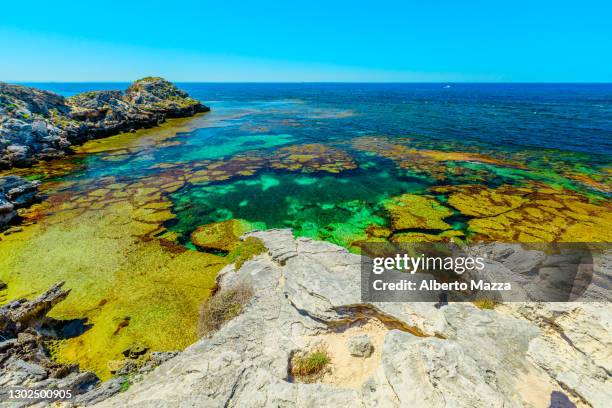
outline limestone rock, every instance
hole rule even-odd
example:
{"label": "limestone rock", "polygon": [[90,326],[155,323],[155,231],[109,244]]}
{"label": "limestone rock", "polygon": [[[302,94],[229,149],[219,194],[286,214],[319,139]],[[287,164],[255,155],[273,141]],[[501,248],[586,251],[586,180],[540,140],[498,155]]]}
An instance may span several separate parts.
{"label": "limestone rock", "polygon": [[349,351],[352,356],[361,357],[368,357],[372,354],[373,350],[373,346],[368,335],[366,334],[354,336],[349,338],[347,342],[347,347]]}
{"label": "limestone rock", "polygon": [[[610,399],[605,372],[609,332],[604,310],[597,321],[587,324],[576,321],[597,312],[590,308],[550,310],[513,307],[482,311],[469,303],[453,303],[438,309],[431,303],[362,303],[360,297],[360,258],[335,245],[303,238],[294,239],[289,229],[247,233],[261,239],[268,249],[237,270],[230,266],[221,271],[217,281],[221,289],[243,281],[253,286],[254,296],[241,314],[225,323],[220,329],[159,366],[128,390],[98,404],[102,407],[241,407],[286,407],[407,406],[449,407],[526,407],[549,406],[552,401],[564,400],[582,406],[604,407]],[[294,353],[314,347],[324,347],[331,361],[330,369],[316,383],[295,383],[289,375],[291,358]],[[382,338],[369,358],[358,359],[349,356],[344,332],[374,321],[383,329]],[[572,341],[540,321],[548,314],[554,314]],[[357,376],[363,381],[356,386],[350,384],[345,379]],[[369,335],[373,343],[377,336]]]}
{"label": "limestone rock", "polygon": [[[46,316],[49,311],[58,303],[65,299],[70,291],[62,289],[63,282],[59,282],[37,298],[30,300],[22,299],[14,301],[0,307],[0,338],[5,339],[0,344],[0,407],[4,406],[2,401],[7,401],[10,387],[25,387],[36,390],[45,390],[57,388],[72,388],[74,395],[86,392],[99,382],[98,378],[93,372],[80,372],[77,365],[69,365],[57,363],[50,358],[45,343],[53,337],[53,326],[57,326],[61,323]],[[25,401],[16,406],[26,406]],[[37,401],[28,401],[29,406]],[[40,403],[49,403],[41,400]],[[45,330],[40,329],[45,326]]]}

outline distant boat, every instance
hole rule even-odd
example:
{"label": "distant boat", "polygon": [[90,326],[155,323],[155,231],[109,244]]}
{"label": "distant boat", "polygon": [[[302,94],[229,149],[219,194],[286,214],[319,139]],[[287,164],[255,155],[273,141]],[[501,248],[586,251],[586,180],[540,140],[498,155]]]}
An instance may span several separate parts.
{"label": "distant boat", "polygon": [[447,89],[452,87],[450,85],[446,85],[442,88]]}

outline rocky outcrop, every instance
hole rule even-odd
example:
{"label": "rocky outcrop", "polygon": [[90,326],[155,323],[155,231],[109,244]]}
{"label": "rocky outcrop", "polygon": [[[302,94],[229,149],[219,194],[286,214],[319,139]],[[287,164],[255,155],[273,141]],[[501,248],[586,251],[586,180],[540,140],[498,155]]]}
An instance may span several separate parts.
{"label": "rocky outcrop", "polygon": [[[69,295],[70,290],[63,290],[64,282],[59,282],[33,300],[19,299],[8,303],[0,308],[0,407],[46,406],[55,399],[64,406],[84,406],[100,402],[123,390],[129,383],[128,378],[139,378],[148,373],[161,364],[177,356],[179,352],[154,352],[148,353],[146,348],[132,346],[124,352],[125,358],[114,378],[101,384],[99,378],[92,372],[79,370],[79,365],[58,363],[51,358],[49,351],[49,341],[78,335],[88,328],[81,319],[65,321],[53,319],[47,315],[55,305],[62,301]],[[9,400],[10,391],[19,389],[38,390],[70,390],[72,395],[69,399],[47,398],[43,397],[20,400]],[[0,290],[5,289],[7,285],[0,281]]]}
{"label": "rocky outcrop", "polygon": [[94,138],[101,137],[145,127],[155,126],[169,117],[183,117],[210,110],[163,78],[147,77],[134,82],[124,93],[120,91],[92,91],[65,98],[54,93],[24,86],[4,83],[0,82],[0,168],[10,168],[14,166],[28,166],[37,160],[55,158],[69,151],[70,146]]}
{"label": "rocky outcrop", "polygon": [[8,176],[6,177],[0,177],[0,229],[7,225],[17,217],[17,209],[29,206],[37,200],[38,187],[40,183],[37,181],[32,182],[17,176]]}
{"label": "rocky outcrop", "polygon": [[[32,300],[21,299],[10,302],[0,308],[0,367],[0,405],[9,404],[8,394],[10,390],[25,387],[30,389],[43,390],[64,388],[69,389],[75,394],[81,394],[87,392],[99,381],[96,375],[90,372],[80,372],[77,365],[67,365],[54,362],[48,354],[46,342],[51,339],[58,337],[64,323],[47,317],[47,313],[58,303],[65,299],[71,291],[62,289],[63,282],[60,282],[38,297]],[[25,406],[33,404],[36,400],[23,400],[6,406]]]}
{"label": "rocky outcrop", "polygon": [[[290,229],[248,233],[264,241],[269,252],[244,263],[238,271],[231,264],[220,273],[218,283],[222,289],[244,284],[252,286],[254,294],[242,313],[171,360],[163,364],[127,391],[100,403],[100,407],[243,407],[354,407],[507,407],[574,406],[605,407],[610,399],[609,376],[609,308],[575,303],[560,305],[522,304],[482,311],[470,303],[451,303],[440,308],[432,303],[363,303],[360,298],[360,258],[342,248],[328,243],[293,237]],[[291,376],[292,356],[312,350],[324,350],[332,363],[314,382],[304,383]],[[374,351],[368,356],[352,356],[348,346],[356,336],[365,335]]]}

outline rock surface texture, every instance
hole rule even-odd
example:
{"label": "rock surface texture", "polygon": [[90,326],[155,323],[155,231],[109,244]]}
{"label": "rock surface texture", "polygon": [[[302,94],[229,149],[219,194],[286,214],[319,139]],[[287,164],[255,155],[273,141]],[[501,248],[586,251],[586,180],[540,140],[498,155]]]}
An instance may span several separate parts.
{"label": "rock surface texture", "polygon": [[[65,338],[78,324],[83,322],[78,319],[70,321],[57,320],[47,316],[54,306],[66,299],[71,290],[63,290],[64,282],[58,282],[34,300],[18,299],[0,307],[0,407],[48,406],[52,403],[73,406],[91,405],[104,400],[121,391],[128,377],[146,374],[162,363],[176,356],[178,352],[155,352],[142,356],[127,355],[122,373],[118,373],[117,377],[103,383],[99,379],[93,372],[79,370],[79,366],[75,364],[63,364],[53,361],[49,352],[49,341]],[[72,392],[73,398],[67,401],[52,401],[52,399],[34,398],[27,400],[9,400],[10,391],[25,388],[32,390],[49,390],[66,389]],[[139,357],[144,364],[128,366]],[[0,281],[0,291],[7,286]]]}
{"label": "rock surface texture", "polygon": [[90,91],[67,98],[50,92],[24,86],[0,82],[0,168],[23,167],[30,165],[37,160],[54,158],[62,155],[69,150],[70,146],[87,140],[145,127],[155,126],[169,117],[183,117],[210,110],[164,79],[156,77],[147,77],[134,82],[124,93],[120,91]]}
{"label": "rock surface texture", "polygon": [[41,184],[37,181],[31,182],[20,177],[16,176],[9,176],[5,177],[0,177],[0,229],[10,223],[17,215],[17,209],[29,206],[37,200],[38,185]]}
{"label": "rock surface texture", "polygon": [[[253,287],[254,295],[242,313],[174,358],[164,363],[128,390],[100,403],[100,407],[373,407],[549,407],[552,401],[563,401],[579,407],[606,407],[612,397],[610,382],[610,319],[608,305],[572,303],[562,304],[522,304],[502,305],[493,310],[481,310],[469,303],[453,303],[437,309],[432,303],[390,303],[363,304],[360,299],[360,258],[337,246],[304,238],[295,239],[289,229],[245,234],[260,238],[269,250],[247,262],[237,271],[230,265],[221,272],[218,279],[221,289],[245,282]],[[292,355],[308,350],[325,350],[330,360],[329,366],[315,382],[304,383],[290,376]],[[374,352],[367,358],[351,356],[346,341],[356,334],[369,336]]]}
{"label": "rock surface texture", "polygon": [[[35,299],[29,301],[25,299],[16,300],[0,307],[0,407],[8,406],[13,407],[26,406],[38,402],[34,400],[9,402],[9,391],[15,387],[25,387],[37,390],[43,390],[55,388],[64,388],[71,389],[76,394],[84,393],[91,389],[99,380],[95,374],[90,372],[79,372],[78,366],[59,364],[51,360],[46,349],[46,341],[59,335],[61,331],[61,323],[51,318],[47,317],[47,313],[58,303],[64,300],[70,291],[61,289],[64,282],[60,282]],[[46,405],[41,400],[39,404]]]}

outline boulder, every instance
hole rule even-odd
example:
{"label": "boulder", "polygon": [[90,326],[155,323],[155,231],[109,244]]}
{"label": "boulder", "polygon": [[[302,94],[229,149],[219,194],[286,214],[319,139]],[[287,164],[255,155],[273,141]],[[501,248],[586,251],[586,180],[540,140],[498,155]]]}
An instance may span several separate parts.
{"label": "boulder", "polygon": [[40,183],[37,181],[32,182],[17,176],[8,176],[6,177],[0,177],[0,229],[7,225],[17,217],[17,209],[29,206],[37,200],[38,187]]}

